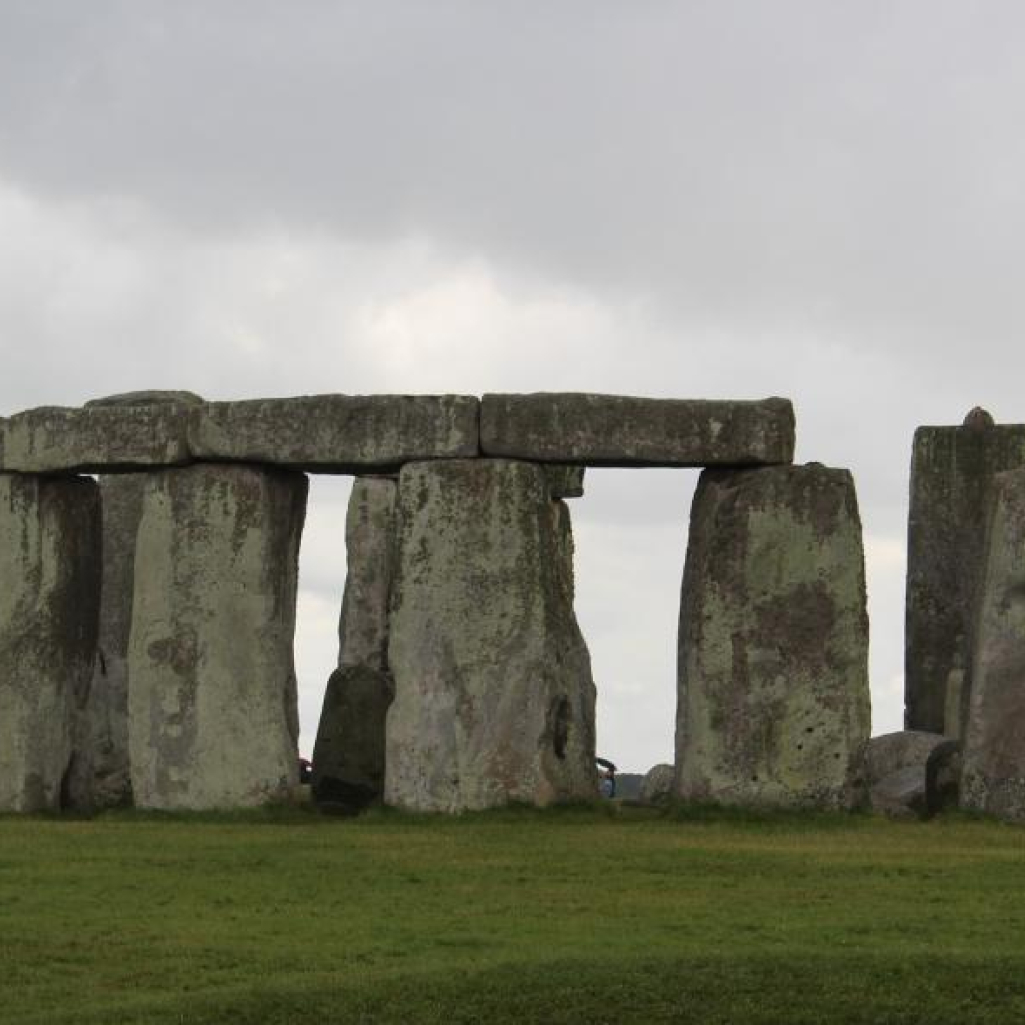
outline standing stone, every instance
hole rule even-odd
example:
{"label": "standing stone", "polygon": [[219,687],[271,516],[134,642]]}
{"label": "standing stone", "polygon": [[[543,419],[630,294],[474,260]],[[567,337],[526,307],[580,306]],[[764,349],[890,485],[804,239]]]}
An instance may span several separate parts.
{"label": "standing stone", "polygon": [[[90,686],[81,706],[76,710],[74,752],[68,776],[67,794],[70,806],[87,811],[132,803],[128,743],[128,684],[127,659],[132,614],[136,535],[142,510],[142,501],[148,478],[144,472],[103,475],[100,479],[103,560],[99,628],[96,658]],[[203,404],[202,398],[188,391],[139,391],[88,401],[85,407],[183,406]]]}
{"label": "standing stone", "polygon": [[75,710],[73,756],[68,775],[67,797],[70,807],[86,811],[131,804],[128,735],[128,686],[127,653],[132,614],[135,538],[142,507],[142,498],[148,473],[101,477],[99,484],[102,514],[102,552],[99,631],[91,682]]}
{"label": "standing stone", "polygon": [[1025,425],[995,425],[987,412],[977,408],[969,413],[961,427],[920,427],[915,433],[911,472],[906,609],[905,722],[907,729],[935,732],[959,738],[970,699],[971,644],[970,625],[983,557],[983,536],[990,481],[996,472],[1025,468]]}
{"label": "standing stone", "polygon": [[990,505],[976,621],[970,709],[966,725],[961,788],[962,806],[1013,820],[1025,820],[1025,469],[997,475],[990,490]]}
{"label": "standing stone", "polygon": [[99,499],[95,482],[81,478],[59,479],[0,474],[0,745],[0,811],[34,811],[56,809],[62,804],[62,786],[71,755],[73,713],[77,701],[87,689],[95,651],[101,553]]}
{"label": "standing stone", "polygon": [[298,724],[293,649],[299,542],[305,511],[307,480],[302,474],[252,467],[200,465],[147,476],[136,545],[132,623],[128,655],[129,693],[129,742],[133,793],[137,807],[195,809],[255,805],[289,792],[296,785]]}
{"label": "standing stone", "polygon": [[365,666],[382,671],[387,671],[388,614],[394,569],[395,523],[398,486],[396,479],[365,477],[354,481],[347,512],[346,529],[347,574],[339,626],[339,666]]}
{"label": "standing stone", "polygon": [[387,722],[386,802],[413,810],[456,812],[518,801],[541,805],[560,800],[589,799],[597,795],[594,761],[594,691],[589,656],[573,612],[562,509],[552,501],[540,466],[490,459],[409,464],[400,472],[398,570],[393,589],[389,661],[397,692]]}
{"label": "standing stone", "polygon": [[867,666],[868,630],[861,528],[853,482],[849,472],[812,465],[744,471],[705,471],[695,495],[682,593],[679,645],[679,693],[676,737],[677,791],[685,799],[772,806],[849,807],[860,798],[861,761],[871,722]]}
{"label": "standing stone", "polygon": [[327,684],[313,755],[312,789],[314,798],[319,805],[345,812],[355,813],[381,800],[384,793],[386,756],[385,731],[387,712],[393,698],[394,691],[390,674],[364,666],[346,666],[334,670]]}
{"label": "standing stone", "polygon": [[339,667],[328,681],[313,757],[313,792],[317,802],[356,811],[382,798],[385,772],[385,721],[394,692],[387,661],[389,604],[394,569],[395,521],[398,483],[393,478],[356,478],[350,498],[346,523],[347,575],[339,627]]}

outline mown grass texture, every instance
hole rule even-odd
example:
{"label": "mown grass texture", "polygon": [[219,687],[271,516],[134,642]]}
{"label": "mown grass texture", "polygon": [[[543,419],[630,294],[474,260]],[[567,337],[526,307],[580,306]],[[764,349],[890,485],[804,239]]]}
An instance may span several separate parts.
{"label": "mown grass texture", "polygon": [[298,811],[230,816],[107,816],[89,821],[0,818],[0,1021],[25,1023],[620,1022],[1025,1022],[1025,829],[957,818],[928,823],[894,823],[862,816],[761,816],[571,809],[545,812],[516,810],[450,819],[377,813],[352,821]]}

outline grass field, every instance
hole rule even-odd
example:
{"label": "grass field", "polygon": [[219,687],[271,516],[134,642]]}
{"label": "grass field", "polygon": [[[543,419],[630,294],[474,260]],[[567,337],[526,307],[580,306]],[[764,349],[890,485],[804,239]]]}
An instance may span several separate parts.
{"label": "grass field", "polygon": [[904,824],[863,817],[747,817],[722,813],[662,814],[632,809],[565,809],[551,812],[516,810],[454,819],[414,818],[378,812],[359,820],[330,819],[297,809],[234,817],[111,816],[88,821],[2,818],[0,829],[0,1021],[45,1023],[599,1022],[847,1022],[996,1023],[1025,1021],[1025,829],[962,819]]}

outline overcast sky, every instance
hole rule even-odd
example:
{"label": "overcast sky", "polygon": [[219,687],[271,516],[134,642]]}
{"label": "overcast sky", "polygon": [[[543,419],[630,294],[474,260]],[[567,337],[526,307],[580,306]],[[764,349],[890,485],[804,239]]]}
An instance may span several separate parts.
{"label": "overcast sky", "polygon": [[[138,388],[188,388],[211,398],[320,393],[578,390],[683,397],[792,397],[798,416],[798,458],[851,468],[858,485],[868,555],[875,732],[899,728],[902,715],[903,586],[908,464],[915,425],[958,422],[977,403],[1005,422],[1025,421],[1022,276],[1025,233],[1025,4],[934,0],[586,2],[168,0],[0,0],[0,414]],[[599,748],[626,769],[672,759],[678,596],[694,472],[591,470],[587,496],[573,503],[578,550],[579,611],[599,689]],[[337,645],[335,631],[344,573],[345,481],[314,477],[303,559],[297,653],[306,754]]]}

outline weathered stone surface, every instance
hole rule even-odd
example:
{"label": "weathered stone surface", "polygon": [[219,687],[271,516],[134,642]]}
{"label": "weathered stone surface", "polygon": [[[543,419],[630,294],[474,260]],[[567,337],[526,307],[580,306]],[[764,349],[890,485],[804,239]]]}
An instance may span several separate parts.
{"label": "weathered stone surface", "polygon": [[594,762],[594,691],[588,654],[574,616],[564,560],[567,549],[543,474],[538,466],[502,460],[420,462],[404,466],[399,479],[399,568],[393,589],[389,662],[397,690],[387,721],[386,802],[412,810],[454,812],[520,801],[537,804],[597,796]]}
{"label": "weathered stone surface", "polygon": [[983,557],[983,536],[989,483],[996,472],[1025,468],[1025,425],[994,425],[988,413],[973,409],[961,427],[920,427],[915,434],[912,460],[908,539],[908,567],[906,615],[905,724],[908,729],[925,730],[959,738],[970,698],[971,642],[969,635],[973,604]]}
{"label": "weathered stone surface", "polygon": [[134,576],[135,541],[148,474],[133,473],[100,478],[102,518],[102,558],[99,629],[96,656],[88,692],[76,710],[72,762],[68,774],[67,796],[69,805],[79,811],[131,804],[128,737],[128,687],[127,654],[131,623]]}
{"label": "weathered stone surface", "polygon": [[925,769],[930,753],[948,740],[944,735],[922,731],[897,731],[871,738],[866,748],[865,772],[867,782],[871,785],[899,770],[912,767],[920,770],[924,781]]}
{"label": "weathered stone surface", "polygon": [[852,806],[861,799],[864,747],[869,735],[870,713],[867,665],[868,635],[861,528],[853,482],[848,472],[812,465],[741,471],[705,471],[695,495],[682,594],[679,643],[680,676],[676,741],[677,785],[681,798],[737,804],[832,807]]}
{"label": "weathered stone surface", "polygon": [[924,814],[926,799],[926,780],[924,767],[912,765],[897,769],[872,783],[869,789],[869,800],[871,811],[896,818],[917,817]]}
{"label": "weathered stone surface", "polygon": [[25,411],[0,422],[0,469],[28,473],[66,473],[118,471],[184,464],[190,460],[187,439],[187,406],[161,403],[135,406],[99,405],[84,408],[46,407]]}
{"label": "weathered stone surface", "polygon": [[100,512],[96,482],[79,478],[56,479],[0,474],[0,665],[0,811],[34,811],[58,808],[61,803],[62,783],[70,760],[74,708],[87,691],[95,650],[100,584]]}
{"label": "weathered stone surface", "polygon": [[674,789],[675,768],[672,764],[661,763],[652,767],[645,775],[642,781],[640,791],[640,800],[647,803],[657,803],[667,801],[672,797]]}
{"label": "weathered stone surface", "polygon": [[[70,806],[84,811],[132,803],[128,741],[128,686],[127,659],[133,599],[135,546],[147,476],[144,472],[103,475],[100,479],[103,563],[97,656],[88,693],[76,713],[72,759],[64,788]],[[188,391],[138,391],[91,400],[85,406],[199,405],[204,399]]]}
{"label": "weathered stone surface", "polygon": [[926,813],[927,781],[927,765],[933,752],[949,742],[945,735],[919,731],[898,731],[871,738],[866,748],[865,769],[866,782],[869,789],[869,803],[873,811],[897,817],[920,815]]}
{"label": "weathered stone surface", "polygon": [[571,605],[575,599],[575,549],[570,510],[565,501],[553,500],[550,510],[552,516],[555,542],[555,560],[552,568],[561,575],[562,585]]}
{"label": "weathered stone surface", "polygon": [[299,539],[304,518],[307,482],[303,475],[244,466],[196,466],[147,475],[136,545],[132,623],[128,655],[131,780],[136,806],[154,808],[209,808],[254,805],[288,792],[297,783],[297,710],[292,652]]}
{"label": "weathered stone surface", "polygon": [[507,456],[543,462],[575,463],[599,466],[741,466],[792,462],[794,446],[794,414],[790,401],[778,398],[755,401],[721,401],[658,399],[577,393],[485,394],[481,408],[481,451],[488,456]]}
{"label": "weathered stone surface", "polygon": [[479,399],[469,396],[322,395],[211,403],[194,413],[189,434],[191,451],[197,459],[253,462],[321,472],[358,472],[395,467],[412,460],[477,456]]}
{"label": "weathered stone surface", "polygon": [[383,671],[387,669],[388,623],[389,607],[395,560],[395,524],[398,484],[396,479],[361,477],[354,481],[347,512],[346,527],[347,572],[339,626],[339,666],[364,666]]}
{"label": "weathered stone surface", "polygon": [[339,669],[329,678],[313,756],[313,793],[317,802],[355,812],[383,797],[385,766],[385,722],[394,689],[387,667],[389,607],[395,560],[395,525],[398,484],[394,479],[364,477],[355,480],[349,502],[346,523],[347,574],[339,628]]}
{"label": "weathered stone surface", "polygon": [[960,785],[962,766],[961,742],[949,739],[932,750],[926,762],[926,784],[925,789],[926,799],[925,816],[930,817],[944,810],[957,807],[959,803]]}
{"label": "weathered stone surface", "polygon": [[544,464],[543,469],[552,499],[569,499],[582,497],[584,493],[584,479],[586,470],[584,466],[578,466],[554,464]]}
{"label": "weathered stone surface", "polygon": [[971,698],[965,733],[961,787],[962,806],[1013,820],[1025,820],[1025,469],[996,475],[990,489],[983,563],[974,631]]}
{"label": "weathered stone surface", "polygon": [[334,806],[342,810],[356,812],[381,799],[384,793],[385,771],[385,729],[387,712],[393,697],[393,685],[388,673],[365,666],[348,666],[334,671],[328,682],[313,755],[313,795],[318,804]]}

